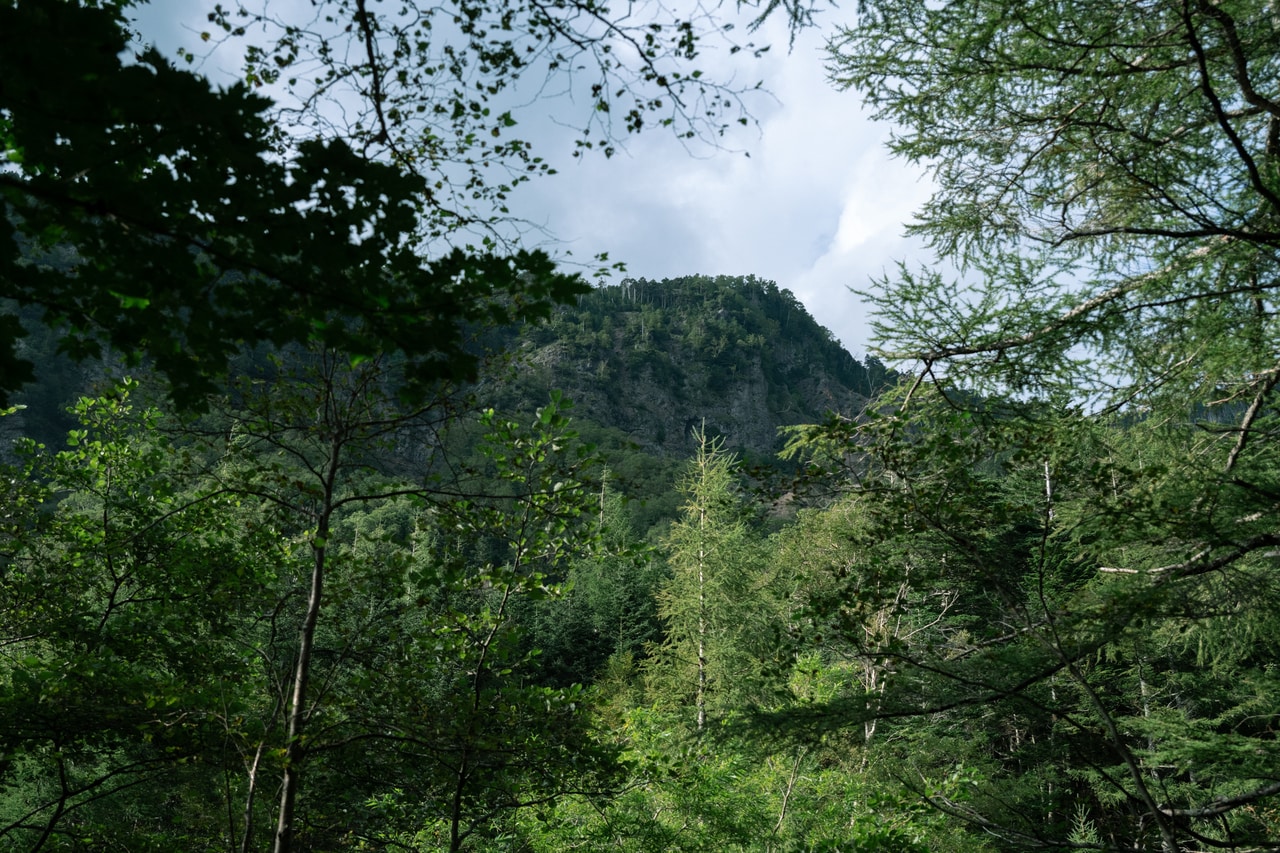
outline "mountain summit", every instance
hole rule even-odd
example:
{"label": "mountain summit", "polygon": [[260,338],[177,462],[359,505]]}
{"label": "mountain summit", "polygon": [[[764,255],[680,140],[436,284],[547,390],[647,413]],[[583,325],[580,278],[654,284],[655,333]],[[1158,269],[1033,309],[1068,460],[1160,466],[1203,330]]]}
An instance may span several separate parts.
{"label": "mountain summit", "polygon": [[551,389],[560,388],[576,403],[578,416],[621,431],[646,451],[684,456],[692,451],[691,429],[704,423],[708,432],[722,436],[731,448],[769,456],[780,447],[778,426],[820,421],[828,410],[852,415],[890,379],[885,367],[871,356],[864,365],[845,350],[827,328],[821,327],[791,292],[756,277],[693,276],[657,281],[629,279],[582,294],[575,304],[559,307],[549,322],[525,328],[513,345],[517,367],[509,388],[522,400],[543,400]]}

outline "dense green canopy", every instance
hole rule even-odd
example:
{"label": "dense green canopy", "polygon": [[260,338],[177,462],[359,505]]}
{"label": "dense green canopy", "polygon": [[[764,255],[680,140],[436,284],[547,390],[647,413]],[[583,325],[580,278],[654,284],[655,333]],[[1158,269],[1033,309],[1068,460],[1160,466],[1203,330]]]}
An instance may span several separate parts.
{"label": "dense green canopy", "polygon": [[[930,167],[936,186],[912,228],[937,250],[937,269],[904,267],[875,294],[882,353],[916,374],[860,424],[833,424],[826,435],[857,454],[852,492],[862,559],[835,588],[812,602],[815,625],[844,638],[849,655],[892,670],[888,688],[833,715],[851,722],[937,715],[972,726],[995,708],[1006,732],[991,743],[988,783],[973,801],[921,793],[1015,848],[1260,849],[1274,845],[1276,688],[1267,663],[1276,610],[1277,426],[1280,260],[1280,30],[1269,2],[1188,0],[1056,2],[871,0],[831,44],[834,74],[897,126],[892,149]],[[931,630],[883,639],[865,633],[863,619],[900,588],[900,608]]]}

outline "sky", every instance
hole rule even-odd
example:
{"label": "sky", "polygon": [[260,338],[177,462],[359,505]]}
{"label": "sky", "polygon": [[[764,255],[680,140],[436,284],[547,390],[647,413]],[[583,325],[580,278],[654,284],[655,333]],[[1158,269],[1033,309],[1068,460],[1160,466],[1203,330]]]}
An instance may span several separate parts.
{"label": "sky", "polygon": [[654,279],[690,274],[755,275],[789,289],[858,357],[866,353],[869,340],[868,308],[849,288],[867,289],[899,260],[917,263],[925,257],[921,246],[903,237],[903,225],[926,200],[930,184],[922,170],[890,157],[884,146],[890,128],[870,120],[854,92],[841,92],[828,82],[820,32],[804,33],[788,54],[784,27],[780,20],[769,34],[777,45],[770,58],[753,66],[777,100],[762,100],[754,110],[759,126],[746,128],[728,143],[739,150],[686,150],[678,141],[655,130],[630,139],[625,151],[608,160],[596,156],[567,164],[558,175],[530,189],[529,210],[543,212],[547,226],[579,256],[606,250],[612,259],[625,261],[629,275]]}
{"label": "sky", "polygon": [[[891,128],[870,120],[856,93],[839,91],[827,80],[823,37],[852,13],[829,7],[820,14],[818,28],[800,33],[788,52],[786,23],[777,15],[752,39],[774,45],[762,61],[708,52],[703,61],[708,73],[762,81],[771,94],[749,102],[756,123],[727,138],[720,149],[704,144],[687,145],[659,129],[631,136],[611,159],[596,153],[580,158],[571,157],[576,134],[550,118],[562,106],[548,105],[540,121],[538,102],[524,109],[536,150],[553,163],[559,174],[529,182],[517,190],[511,208],[552,238],[541,247],[585,261],[601,251],[626,264],[628,276],[658,279],[688,275],[755,275],[791,290],[854,355],[864,357],[871,343],[869,309],[850,289],[868,289],[900,260],[916,265],[928,259],[921,246],[903,237],[903,226],[928,197],[929,181],[922,169],[889,157],[884,145]],[[205,4],[174,0],[157,0],[140,8],[138,24],[144,35],[169,53],[180,44],[198,50]],[[214,80],[236,73],[234,58],[210,56],[198,68]]]}

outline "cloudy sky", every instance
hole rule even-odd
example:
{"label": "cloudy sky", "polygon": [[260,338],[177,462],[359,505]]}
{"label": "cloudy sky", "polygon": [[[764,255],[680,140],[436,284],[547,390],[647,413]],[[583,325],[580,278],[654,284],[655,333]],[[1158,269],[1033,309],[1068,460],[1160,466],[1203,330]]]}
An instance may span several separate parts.
{"label": "cloudy sky", "polygon": [[740,150],[689,152],[671,137],[653,131],[630,140],[625,151],[608,160],[598,157],[568,163],[557,176],[537,185],[525,200],[531,217],[541,212],[550,230],[582,256],[599,250],[627,263],[629,274],[654,279],[688,274],[754,274],[788,288],[857,356],[865,353],[869,336],[866,307],[848,288],[865,289],[898,259],[922,259],[921,248],[902,238],[903,224],[926,199],[929,184],[921,171],[888,156],[883,145],[889,128],[869,121],[855,93],[837,91],[826,79],[821,32],[805,32],[787,54],[785,29],[779,19],[769,35],[777,46],[770,57],[751,66],[777,99],[761,99],[753,109],[760,126],[744,129],[728,144]]}
{"label": "cloudy sky", "polygon": [[[733,59],[711,53],[706,58],[707,72],[761,80],[772,95],[749,103],[758,125],[742,129],[719,151],[705,145],[690,147],[658,130],[631,137],[614,157],[571,157],[574,133],[549,121],[537,123],[538,104],[530,107],[540,152],[560,169],[557,176],[531,182],[519,190],[512,209],[558,239],[560,248],[585,261],[600,251],[626,263],[629,275],[657,279],[688,274],[757,275],[791,290],[859,358],[870,343],[867,309],[848,288],[864,288],[898,260],[924,260],[922,249],[902,237],[903,224],[925,200],[929,184],[921,171],[888,157],[883,146],[889,128],[869,121],[855,93],[837,91],[826,79],[822,37],[848,13],[831,7],[823,12],[818,30],[801,33],[788,53],[786,27],[779,16],[754,38],[775,45],[763,60]],[[142,8],[139,24],[146,36],[170,51],[180,43],[199,48],[203,4],[156,2]],[[235,61],[214,56],[200,67],[209,77],[235,73]]]}

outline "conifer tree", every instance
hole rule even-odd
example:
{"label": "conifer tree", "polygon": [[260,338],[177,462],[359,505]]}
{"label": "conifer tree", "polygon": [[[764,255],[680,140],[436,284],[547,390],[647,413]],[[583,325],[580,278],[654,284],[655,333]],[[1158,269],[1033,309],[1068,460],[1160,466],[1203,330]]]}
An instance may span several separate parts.
{"label": "conifer tree", "polygon": [[654,660],[655,683],[662,685],[663,697],[693,708],[696,729],[703,730],[710,714],[752,694],[760,678],[755,649],[767,608],[759,577],[760,542],[746,522],[744,505],[737,491],[734,456],[724,450],[723,441],[706,437],[705,429],[694,431],[698,449],[682,488],[686,498],[682,518],[673,527],[665,543],[671,575],[659,592],[658,611],[667,628],[667,637]]}
{"label": "conifer tree", "polygon": [[[870,0],[831,44],[836,75],[895,125],[894,152],[932,169],[934,192],[910,228],[938,253],[937,269],[902,269],[877,292],[879,355],[915,374],[857,423],[831,424],[857,474],[848,486],[874,518],[867,541],[913,549],[912,576],[921,589],[961,591],[939,643],[897,652],[881,716],[946,721],[986,733],[995,770],[980,801],[926,797],[1020,850],[1071,844],[1102,849],[1262,849],[1276,846],[1276,778],[1273,728],[1246,708],[1276,704],[1260,663],[1270,657],[1262,626],[1275,611],[1276,427],[1280,426],[1277,307],[1280,192],[1280,32],[1270,3],[1184,0],[1052,2],[994,0],[960,3]],[[832,623],[860,601],[849,595],[824,611]],[[843,716],[849,726],[863,723],[861,705]]]}

